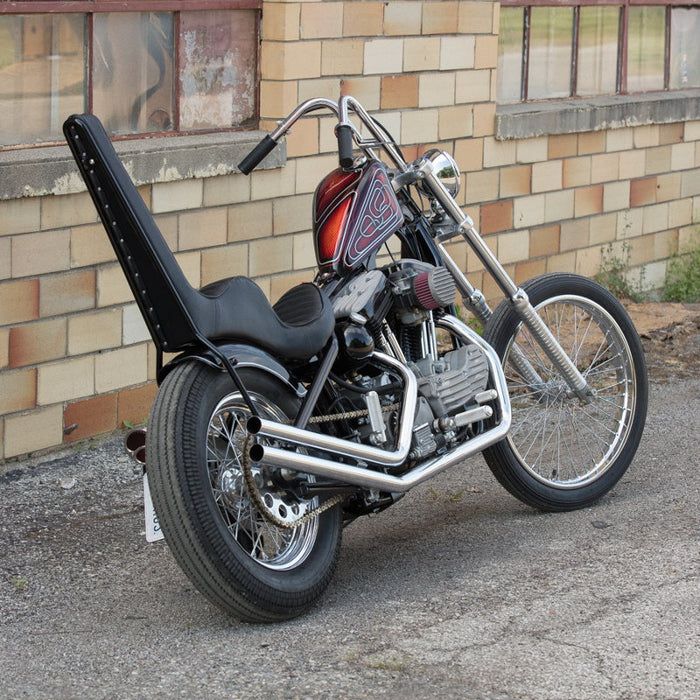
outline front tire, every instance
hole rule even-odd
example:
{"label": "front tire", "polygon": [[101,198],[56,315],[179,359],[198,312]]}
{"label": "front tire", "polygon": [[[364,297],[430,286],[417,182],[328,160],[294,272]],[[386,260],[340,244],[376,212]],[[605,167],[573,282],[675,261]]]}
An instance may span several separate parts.
{"label": "front tire", "polygon": [[[484,336],[501,357],[509,389],[513,418],[511,429],[506,439],[484,451],[485,460],[498,480],[513,496],[536,508],[549,511],[564,511],[588,506],[610,490],[627,470],[641,439],[647,410],[648,386],[642,346],[631,319],[616,298],[592,280],[573,274],[550,274],[535,278],[522,285],[530,301],[596,394],[590,403],[584,404],[575,397],[530,333],[521,322],[512,304],[507,300],[500,305],[489,322]],[[523,367],[523,359],[541,381],[526,380],[516,366]]]}
{"label": "front tire", "polygon": [[[230,376],[195,360],[177,366],[164,380],[152,408],[147,437],[147,467],[152,498],[165,538],[179,565],[201,593],[221,609],[247,622],[270,622],[293,618],[308,609],[322,594],[330,580],[337,560],[342,532],[340,507],[334,507],[291,530],[268,522],[250,497],[241,466],[246,419],[251,414],[240,393],[234,389]],[[317,500],[304,500],[295,493],[293,476],[256,465],[251,468],[262,500],[278,518],[291,521],[315,509]],[[299,400],[275,378],[259,370],[248,368],[238,371],[261,416],[275,420],[284,420],[295,415]]]}

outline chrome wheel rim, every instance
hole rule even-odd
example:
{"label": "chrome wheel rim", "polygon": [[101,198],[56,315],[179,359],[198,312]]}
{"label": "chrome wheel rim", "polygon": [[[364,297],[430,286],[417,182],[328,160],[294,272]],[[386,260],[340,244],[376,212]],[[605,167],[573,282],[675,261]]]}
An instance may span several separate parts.
{"label": "chrome wheel rim", "polygon": [[[508,440],[517,459],[529,474],[547,486],[563,489],[580,488],[600,478],[613,464],[626,443],[633,423],[637,389],[634,364],[631,351],[624,334],[610,313],[590,299],[574,295],[561,295],[546,300],[535,308],[595,392],[592,402],[584,405],[575,397],[527,329],[521,323],[506,349],[504,364],[514,419]],[[535,385],[524,380],[508,359],[516,348],[542,380]]]}
{"label": "chrome wheel rim", "polygon": [[[300,565],[312,551],[318,532],[318,518],[314,518],[293,529],[278,527],[267,520],[250,499],[241,464],[243,446],[245,439],[245,424],[250,413],[239,393],[233,393],[223,398],[212,412],[207,431],[207,466],[210,484],[218,510],[230,535],[249,557],[266,568],[279,571],[288,570]],[[253,476],[263,501],[275,516],[290,523],[316,507],[315,499],[307,501],[295,498],[284,486],[284,480],[279,472],[266,469],[265,464],[252,465]],[[286,420],[285,416],[280,409],[261,396],[252,393],[252,398],[261,415],[272,420]]]}

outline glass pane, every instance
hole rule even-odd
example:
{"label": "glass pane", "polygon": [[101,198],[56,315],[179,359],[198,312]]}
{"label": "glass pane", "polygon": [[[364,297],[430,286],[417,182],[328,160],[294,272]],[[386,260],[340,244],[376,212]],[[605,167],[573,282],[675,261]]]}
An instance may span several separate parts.
{"label": "glass pane", "polygon": [[229,11],[198,11],[181,13],[181,44],[179,66],[181,87],[180,104],[180,129],[229,128],[243,125],[255,119],[257,37],[256,32],[256,13],[250,9]]}
{"label": "glass pane", "polygon": [[572,49],[573,27],[573,7],[533,7],[531,11],[530,54],[528,76],[528,99],[538,99],[570,96],[571,82]]}
{"label": "glass pane", "polygon": [[627,88],[629,92],[638,92],[664,89],[665,30],[665,7],[629,7],[628,40]]}
{"label": "glass pane", "polygon": [[14,145],[63,140],[61,129],[64,119],[72,113],[85,111],[86,100],[85,95],[85,14],[56,15],[38,14],[34,15],[0,15],[0,116],[0,145]]}
{"label": "glass pane", "polygon": [[93,111],[103,122],[110,133],[116,134],[166,131],[174,129],[173,108],[173,13],[145,13],[102,13],[94,15],[93,84]]}
{"label": "glass pane", "polygon": [[522,69],[523,55],[523,32],[524,12],[523,8],[502,8],[500,15],[500,25],[498,61],[498,90],[497,101],[502,102],[515,102],[521,100]]}
{"label": "glass pane", "polygon": [[617,91],[618,42],[620,10],[615,7],[589,7],[580,7],[578,60],[577,67],[577,95],[588,95],[613,94]]}
{"label": "glass pane", "polygon": [[698,39],[700,35],[700,9],[673,8],[671,12],[671,40],[670,63],[670,89],[676,89],[690,87],[700,87],[700,43]]}

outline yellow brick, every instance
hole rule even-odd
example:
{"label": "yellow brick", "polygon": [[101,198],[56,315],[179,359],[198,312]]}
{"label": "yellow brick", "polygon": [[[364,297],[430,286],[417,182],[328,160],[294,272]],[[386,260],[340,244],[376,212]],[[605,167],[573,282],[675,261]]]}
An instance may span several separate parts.
{"label": "yellow brick", "polygon": [[236,205],[228,209],[228,242],[238,242],[272,235],[272,203],[270,200]]}
{"label": "yellow brick", "polygon": [[155,218],[156,223],[167,244],[171,251],[176,251],[178,243],[178,223],[179,219],[176,214],[157,215]]}
{"label": "yellow brick", "polygon": [[59,196],[46,196],[41,199],[41,229],[46,230],[96,222],[98,218],[96,210],[89,195],[85,192],[79,194]]}
{"label": "yellow brick", "polygon": [[562,188],[562,161],[553,161],[535,162],[532,167],[532,183],[531,185],[533,193],[542,192],[550,190],[558,190]]}
{"label": "yellow brick", "polygon": [[592,245],[602,245],[611,242],[615,239],[617,216],[615,213],[601,215],[600,216],[592,217],[589,223],[589,243]]}
{"label": "yellow brick", "polygon": [[379,75],[373,76],[346,78],[341,81],[341,94],[352,96],[362,103],[365,108],[370,111],[378,110],[380,106],[381,83],[381,79]]}
{"label": "yellow brick", "polygon": [[681,143],[671,145],[671,170],[682,170],[694,168],[695,163],[695,144],[689,143]]}
{"label": "yellow brick", "polygon": [[474,64],[474,57],[476,40],[474,36],[466,35],[459,36],[445,36],[441,37],[440,50],[440,70],[457,70],[473,68]]}
{"label": "yellow brick", "polygon": [[627,128],[611,129],[606,132],[606,151],[610,152],[614,151],[631,150],[634,146],[634,132],[632,128]]}
{"label": "yellow brick", "polygon": [[94,357],[89,357],[43,365],[38,368],[38,388],[37,397],[38,405],[48,405],[91,395],[94,393]]}
{"label": "yellow brick", "polygon": [[566,221],[561,224],[560,235],[560,250],[565,251],[580,248],[589,245],[590,218],[582,218],[571,221]]}
{"label": "yellow brick", "polygon": [[479,103],[474,106],[474,129],[473,136],[490,136],[494,134],[495,128],[495,117],[496,107],[495,103]]}
{"label": "yellow brick", "polygon": [[421,3],[413,1],[409,2],[395,1],[386,4],[384,15],[384,32],[387,36],[396,35],[420,35],[421,31],[422,11]]}
{"label": "yellow brick", "polygon": [[633,150],[620,153],[619,171],[618,174],[620,179],[630,179],[639,177],[644,174],[645,158],[645,154],[643,150]]}
{"label": "yellow brick", "polygon": [[177,261],[189,283],[195,288],[201,287],[201,252],[197,250],[184,253],[179,253],[175,256]]}
{"label": "yellow brick", "polygon": [[405,112],[402,116],[401,138],[400,142],[405,145],[414,144],[425,144],[437,141],[438,129],[438,111],[434,109],[427,110],[415,110]]}
{"label": "yellow brick", "polygon": [[439,2],[423,2],[423,23],[422,30],[423,34],[447,34],[454,33],[458,25],[458,3],[451,0],[442,0]]}
{"label": "yellow brick", "polygon": [[252,199],[257,200],[289,195],[294,194],[296,167],[297,160],[290,162],[283,168],[268,170],[257,170],[250,174]]}
{"label": "yellow brick", "polygon": [[197,179],[154,184],[152,195],[152,210],[154,214],[182,210],[193,209],[201,207],[203,199],[203,180]]}
{"label": "yellow brick", "polygon": [[519,198],[514,201],[514,228],[527,228],[542,224],[545,220],[545,196],[541,194]]}
{"label": "yellow brick", "polygon": [[517,142],[517,162],[522,163],[533,163],[539,161],[546,161],[548,158],[548,137],[539,137],[524,139]]}
{"label": "yellow brick", "polygon": [[308,194],[293,197],[277,199],[273,203],[273,231],[274,235],[278,235],[301,231],[310,231],[311,227],[312,209],[312,195]]}
{"label": "yellow brick", "polygon": [[680,199],[672,204],[669,211],[669,228],[679,228],[690,225],[692,222],[692,199]]}
{"label": "yellow brick", "polygon": [[105,393],[129,386],[145,383],[148,378],[148,344],[144,343],[100,354],[95,357],[95,387],[96,393]]}
{"label": "yellow brick", "polygon": [[104,266],[99,268],[97,274],[97,303],[98,307],[106,307],[118,304],[131,302],[133,299],[133,295],[125,278],[121,268],[118,264]]}
{"label": "yellow brick", "polygon": [[499,167],[514,164],[516,160],[516,141],[498,141],[493,138],[488,137],[484,139],[484,168]]}
{"label": "yellow brick", "polygon": [[614,211],[629,207],[630,203],[630,182],[627,180],[617,182],[605,183],[603,193],[603,209],[605,212]]}
{"label": "yellow brick", "polygon": [[385,2],[344,2],[344,7],[343,30],[344,36],[350,36],[369,37],[381,35],[383,30],[383,23]]}
{"label": "yellow brick", "polygon": [[[340,93],[341,79],[337,76],[332,77],[308,79],[298,81],[298,97],[300,103],[306,100],[320,97],[324,97],[336,102]],[[296,130],[296,126],[292,130]]]}
{"label": "yellow brick", "polygon": [[471,70],[467,71],[461,71],[456,74],[456,86],[455,101],[458,103],[469,103],[486,101],[490,99],[491,83],[491,72],[487,70]]}
{"label": "yellow brick", "polygon": [[293,236],[293,270],[299,270],[314,269],[316,266],[316,259],[313,238],[310,232],[307,232]]}
{"label": "yellow brick", "polygon": [[566,159],[563,163],[563,187],[576,187],[589,185],[591,182],[591,156]]}
{"label": "yellow brick", "polygon": [[11,274],[11,238],[2,238],[0,241],[0,280],[10,278]]}
{"label": "yellow brick", "polygon": [[82,267],[115,260],[115,254],[105,230],[102,224],[92,224],[71,229],[70,236],[71,267]]}
{"label": "yellow brick", "polygon": [[181,214],[179,218],[179,241],[178,250],[190,250],[226,244],[227,238],[227,208],[221,207],[212,209],[203,209],[193,212]]}
{"label": "yellow brick", "polygon": [[529,258],[529,231],[519,231],[517,232],[498,234],[498,256],[500,263],[505,264],[526,260]]}
{"label": "yellow brick", "polygon": [[63,431],[62,419],[63,415],[62,405],[36,410],[26,414],[15,416],[9,416],[5,418],[5,459],[60,445],[62,443]]}
{"label": "yellow brick", "polygon": [[566,271],[570,272],[574,270],[576,257],[574,250],[560,255],[550,256],[546,259],[547,267],[547,272],[551,272]]}
{"label": "yellow brick", "polygon": [[265,79],[260,81],[260,113],[264,118],[273,120],[286,117],[298,105],[298,85],[296,81],[289,81],[269,80]]}
{"label": "yellow brick", "polygon": [[142,314],[136,303],[124,307],[122,311],[122,327],[121,325],[122,337],[121,339],[124,346],[151,340],[151,336]]}
{"label": "yellow brick", "polygon": [[[404,39],[404,49],[403,72],[417,71],[438,70],[440,67],[440,37],[418,37]],[[400,73],[402,69],[400,64],[398,70],[392,71],[381,71],[387,73]]]}
{"label": "yellow brick", "polygon": [[476,36],[475,58],[474,65],[475,69],[484,68],[496,68],[498,60],[498,36]]}
{"label": "yellow brick", "polygon": [[461,2],[459,6],[458,32],[465,34],[476,34],[483,33],[488,34],[492,32],[497,33],[497,27],[494,27],[494,6],[498,3],[488,2]]}
{"label": "yellow brick", "polygon": [[466,176],[466,189],[465,187],[466,201],[469,204],[474,204],[493,201],[498,199],[499,175],[496,169],[468,172]]}
{"label": "yellow brick", "polygon": [[669,209],[669,203],[662,203],[643,208],[643,219],[642,234],[654,233],[668,229]]}
{"label": "yellow brick", "polygon": [[634,128],[634,148],[644,148],[653,147],[659,145],[660,140],[659,133],[659,125],[645,125]]}
{"label": "yellow brick", "polygon": [[293,236],[284,236],[274,238],[260,239],[250,244],[249,267],[250,275],[254,277],[273,274],[289,270],[293,252]]}
{"label": "yellow brick", "polygon": [[25,277],[70,269],[70,231],[66,230],[47,231],[16,236],[11,239],[12,247],[12,277]]}
{"label": "yellow brick", "polygon": [[117,347],[121,345],[122,332],[122,312],[116,308],[94,312],[74,315],[68,318],[68,355],[78,355]]}
{"label": "yellow brick", "polygon": [[262,36],[264,41],[293,41],[299,39],[300,13],[300,5],[296,3],[284,2],[286,3],[273,3],[269,2],[265,4],[262,23]]}
{"label": "yellow brick", "polygon": [[0,329],[0,370],[8,366],[9,358],[9,329]]}
{"label": "yellow brick", "polygon": [[203,204],[205,207],[209,207],[225,205],[248,201],[250,198],[250,181],[248,177],[241,174],[235,174],[204,179]]}
{"label": "yellow brick", "polygon": [[0,236],[31,232],[39,230],[41,218],[41,199],[37,197],[26,198],[0,201]]}
{"label": "yellow brick", "polygon": [[646,154],[646,161],[645,174],[649,175],[666,172],[671,169],[671,145],[647,149]]}
{"label": "yellow brick", "polygon": [[469,138],[456,141],[454,155],[456,161],[462,172],[467,172],[479,170],[483,167],[483,140],[476,138]]}
{"label": "yellow brick", "polygon": [[314,192],[320,180],[338,166],[338,157],[336,152],[335,154],[318,156],[303,159],[299,161],[300,165],[297,170],[295,185],[297,194],[301,194]]}
{"label": "yellow brick", "polygon": [[639,207],[624,210],[617,213],[616,240],[624,240],[639,235],[642,229],[643,209]]}
{"label": "yellow brick", "polygon": [[575,272],[588,277],[592,277],[600,270],[602,255],[600,247],[596,247],[584,249],[576,251],[576,265]]}
{"label": "yellow brick", "polygon": [[470,106],[464,105],[458,105],[450,107],[443,107],[439,109],[438,139],[442,140],[457,138],[462,138],[468,136],[472,133],[472,110]]}
{"label": "yellow brick", "polygon": [[593,155],[591,158],[591,182],[593,183],[614,181],[618,179],[619,173],[619,153],[609,153],[607,154]]}
{"label": "yellow brick", "polygon": [[338,2],[305,4],[301,7],[300,32],[301,39],[312,39],[342,36],[343,24],[343,4]]}
{"label": "yellow brick", "polygon": [[378,74],[395,74],[401,72],[403,63],[404,40],[396,38],[382,39],[370,39],[365,42],[364,49],[364,68],[363,72],[365,75]]}
{"label": "yellow brick", "polygon": [[321,41],[307,41],[286,43],[276,42],[263,42],[261,64],[262,75],[271,80],[291,80],[305,78],[319,77],[321,64]]}
{"label": "yellow brick", "polygon": [[684,228],[679,231],[678,248],[678,253],[680,254],[691,253],[697,250],[700,240],[697,229],[694,227],[687,227],[689,228]]}
{"label": "yellow brick", "polygon": [[692,141],[696,141],[700,140],[700,119],[695,121],[688,121],[684,123],[684,141],[688,142]]}
{"label": "yellow brick", "polygon": [[0,375],[0,414],[6,414],[34,408],[36,404],[36,369],[26,369],[15,371],[3,371]]}
{"label": "yellow brick", "polygon": [[295,125],[292,131],[287,138],[287,153],[289,158],[295,158],[301,156],[316,155],[319,150],[319,120],[314,118],[299,120]]}
{"label": "yellow brick", "polygon": [[341,76],[359,74],[363,73],[364,49],[364,42],[356,39],[349,39],[345,40],[322,41],[321,70],[321,75],[337,75]]}
{"label": "yellow brick", "polygon": [[248,244],[233,244],[225,247],[205,250],[202,254],[202,280],[203,286],[218,280],[241,275],[248,276]]}
{"label": "yellow brick", "polygon": [[269,286],[269,298],[274,302],[278,300],[286,291],[299,284],[312,281],[314,275],[308,270],[301,270],[274,276],[269,279],[268,288]]}
{"label": "yellow brick", "polygon": [[573,190],[560,190],[562,191],[548,192],[545,195],[545,220],[549,222],[555,222],[571,218],[574,214],[574,194]]}
{"label": "yellow brick", "polygon": [[422,73],[419,78],[419,108],[442,106],[445,105],[454,105],[455,101],[455,77],[453,73],[450,72],[446,73]]}

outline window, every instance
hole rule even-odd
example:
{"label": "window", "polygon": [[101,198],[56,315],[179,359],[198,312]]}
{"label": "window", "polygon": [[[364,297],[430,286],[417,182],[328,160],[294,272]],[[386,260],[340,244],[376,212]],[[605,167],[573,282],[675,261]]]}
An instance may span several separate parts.
{"label": "window", "polygon": [[499,43],[498,80],[498,101],[504,103],[548,99],[623,94],[700,87],[700,7],[674,0],[626,0],[615,2],[611,0],[534,0],[502,0]]}
{"label": "window", "polygon": [[70,113],[89,111],[98,115],[112,135],[209,131],[251,128],[256,125],[258,36],[260,0],[139,0],[120,2],[113,0],[53,1],[21,0],[0,2],[0,142],[0,148],[62,141],[61,125]]}

